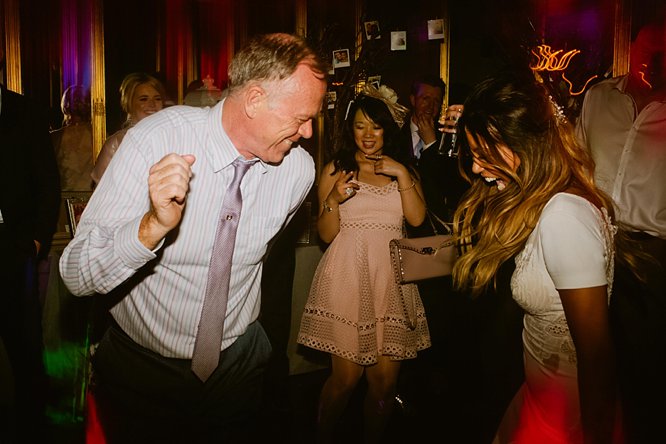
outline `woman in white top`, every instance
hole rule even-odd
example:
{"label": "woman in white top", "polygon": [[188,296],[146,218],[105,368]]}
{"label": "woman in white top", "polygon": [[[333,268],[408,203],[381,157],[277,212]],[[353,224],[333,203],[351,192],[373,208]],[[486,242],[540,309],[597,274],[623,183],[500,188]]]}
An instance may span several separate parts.
{"label": "woman in white top", "polygon": [[609,443],[613,440],[616,411],[616,387],[608,308],[613,276],[614,255],[623,260],[621,249],[615,250],[613,208],[610,199],[594,184],[592,159],[576,142],[572,126],[544,86],[528,71],[504,73],[480,83],[467,99],[458,127],[462,135],[462,166],[471,186],[455,213],[454,226],[465,248],[454,269],[454,284],[477,295],[495,284],[496,273],[503,263],[515,259],[516,267],[511,280],[512,296],[525,311],[523,338],[525,382],[509,407],[495,439],[499,443]]}
{"label": "woman in white top", "polygon": [[121,97],[120,101],[122,110],[126,115],[126,119],[122,126],[122,128],[107,138],[97,158],[91,176],[95,185],[99,182],[111,159],[117,150],[127,130],[144,118],[162,109],[166,98],[166,93],[163,85],[157,78],[145,73],[137,72],[126,75],[119,89]]}

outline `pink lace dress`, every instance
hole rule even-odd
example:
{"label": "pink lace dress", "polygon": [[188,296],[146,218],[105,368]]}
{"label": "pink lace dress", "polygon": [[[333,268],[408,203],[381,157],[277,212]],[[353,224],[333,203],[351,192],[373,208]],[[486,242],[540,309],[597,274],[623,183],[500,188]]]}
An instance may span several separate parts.
{"label": "pink lace dress", "polygon": [[[340,356],[361,365],[376,364],[378,356],[384,355],[396,360],[415,358],[418,351],[429,347],[431,343],[423,306],[415,284],[398,286],[393,277],[389,246],[389,240],[402,237],[403,216],[400,196],[397,190],[397,183],[394,181],[382,187],[357,182],[360,188],[355,195],[340,206],[340,231],[328,248],[317,267],[302,318],[298,341],[305,346]],[[413,297],[416,309],[417,320],[415,329],[409,329],[406,312],[401,295],[401,290],[408,300]]]}

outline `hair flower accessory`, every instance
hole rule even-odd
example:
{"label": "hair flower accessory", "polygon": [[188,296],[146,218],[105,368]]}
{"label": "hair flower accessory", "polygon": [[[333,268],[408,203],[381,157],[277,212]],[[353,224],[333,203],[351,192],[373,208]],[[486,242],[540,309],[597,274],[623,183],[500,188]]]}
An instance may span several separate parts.
{"label": "hair flower accessory", "polygon": [[398,98],[397,94],[394,90],[390,88],[385,85],[381,85],[378,89],[379,94],[381,95],[388,101],[395,104],[396,103]]}
{"label": "hair flower accessory", "polygon": [[377,88],[370,84],[366,83],[363,90],[362,89],[361,94],[380,100],[386,104],[394,120],[399,125],[397,126],[402,127],[406,116],[408,112],[407,108],[397,102],[398,96],[396,92],[391,88],[385,85],[381,85]]}

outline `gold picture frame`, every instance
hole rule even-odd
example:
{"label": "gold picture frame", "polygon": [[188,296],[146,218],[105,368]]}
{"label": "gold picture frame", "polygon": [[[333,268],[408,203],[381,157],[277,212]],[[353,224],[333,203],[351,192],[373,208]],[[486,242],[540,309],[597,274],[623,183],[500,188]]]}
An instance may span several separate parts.
{"label": "gold picture frame", "polygon": [[72,204],[82,201],[87,202],[92,194],[92,191],[65,191],[61,193],[61,201],[58,220],[56,230],[53,239],[60,243],[66,243],[73,237],[68,200],[72,199]]}
{"label": "gold picture frame", "polygon": [[70,230],[72,237],[74,237],[78,224],[88,202],[90,196],[82,196],[78,197],[72,197],[66,198],[66,204],[67,212],[69,223]]}

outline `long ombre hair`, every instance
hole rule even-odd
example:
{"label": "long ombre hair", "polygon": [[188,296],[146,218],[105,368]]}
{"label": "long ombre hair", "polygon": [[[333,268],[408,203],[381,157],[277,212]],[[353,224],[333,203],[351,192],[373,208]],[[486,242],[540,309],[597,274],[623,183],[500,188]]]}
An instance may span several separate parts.
{"label": "long ombre hair", "polygon": [[[469,289],[473,295],[478,295],[491,284],[495,286],[495,277],[500,266],[521,251],[534,228],[546,203],[557,193],[567,191],[583,196],[598,208],[604,208],[614,220],[613,201],[594,184],[594,163],[589,153],[578,144],[573,127],[549,95],[545,87],[529,72],[507,72],[481,82],[468,97],[458,126],[460,134],[472,137],[478,147],[474,150],[505,177],[509,178],[504,189],[499,191],[496,186],[490,186],[480,176],[461,171],[471,185],[454,214],[454,229],[462,241],[463,253],[456,263],[453,272],[456,288]],[[499,150],[501,146],[509,148],[521,161],[515,172],[502,157]],[[465,155],[471,154],[467,137],[461,137],[461,152]]]}

